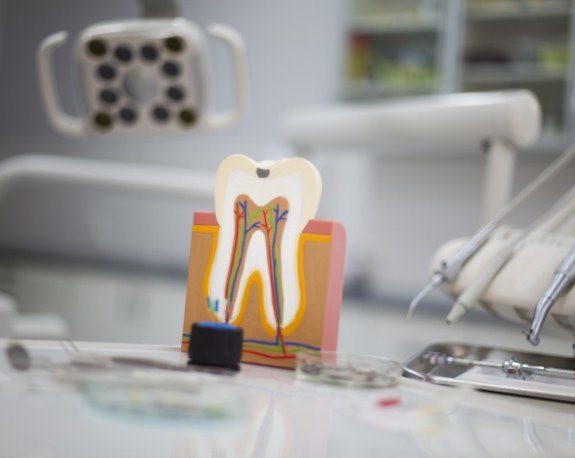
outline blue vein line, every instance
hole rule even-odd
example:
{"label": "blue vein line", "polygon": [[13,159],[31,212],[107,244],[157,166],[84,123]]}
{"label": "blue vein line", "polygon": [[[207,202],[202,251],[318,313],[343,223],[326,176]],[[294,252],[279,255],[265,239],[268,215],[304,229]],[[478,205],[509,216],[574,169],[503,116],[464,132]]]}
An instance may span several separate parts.
{"label": "blue vein line", "polygon": [[260,222],[257,222],[253,224],[247,229],[247,232],[249,232],[255,228],[259,229],[260,227]]}

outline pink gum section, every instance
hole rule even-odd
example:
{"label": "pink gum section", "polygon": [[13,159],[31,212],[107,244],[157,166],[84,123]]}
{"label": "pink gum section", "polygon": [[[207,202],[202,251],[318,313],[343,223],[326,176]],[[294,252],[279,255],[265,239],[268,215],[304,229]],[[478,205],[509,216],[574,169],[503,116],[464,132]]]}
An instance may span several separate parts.
{"label": "pink gum section", "polygon": [[332,243],[328,278],[326,306],[322,343],[322,350],[327,351],[337,351],[339,328],[339,323],[343,292],[346,245],[346,234],[344,226],[339,222],[317,221],[311,221],[306,228],[307,231],[311,223],[317,223],[323,226],[328,225],[330,229],[330,234],[332,238]]}
{"label": "pink gum section", "polygon": [[218,226],[217,217],[216,219],[215,213],[211,212],[194,212],[193,219],[193,224],[201,226]]}
{"label": "pink gum section", "polygon": [[[327,351],[336,351],[337,347],[340,315],[343,291],[344,277],[344,271],[346,247],[346,234],[344,226],[340,223],[336,222],[321,220],[310,220],[304,229],[304,233],[319,235],[328,235],[332,237],[332,246],[330,258],[327,291],[327,300],[322,340],[322,350]],[[206,226],[219,226],[214,212],[194,212],[193,225]]]}

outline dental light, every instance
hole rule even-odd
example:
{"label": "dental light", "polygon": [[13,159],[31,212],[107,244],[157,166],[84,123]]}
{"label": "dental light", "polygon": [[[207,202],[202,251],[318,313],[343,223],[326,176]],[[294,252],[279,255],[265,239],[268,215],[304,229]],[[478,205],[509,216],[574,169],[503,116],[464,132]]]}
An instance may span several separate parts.
{"label": "dental light", "polygon": [[114,136],[138,136],[146,134],[174,134],[195,131],[215,131],[232,125],[242,117],[246,109],[248,94],[248,80],[245,48],[242,38],[235,30],[223,25],[211,25],[207,32],[228,46],[233,56],[235,73],[236,103],[229,111],[217,112],[211,111],[209,88],[210,83],[207,44],[203,32],[196,24],[179,16],[177,0],[140,0],[143,13],[141,19],[94,24],[81,32],[76,42],[74,55],[85,105],[85,115],[77,118],[65,112],[59,100],[53,73],[53,53],[66,42],[67,32],[61,31],[47,37],[39,47],[37,55],[38,78],[45,111],[52,126],[63,135],[78,137],[95,135]]}

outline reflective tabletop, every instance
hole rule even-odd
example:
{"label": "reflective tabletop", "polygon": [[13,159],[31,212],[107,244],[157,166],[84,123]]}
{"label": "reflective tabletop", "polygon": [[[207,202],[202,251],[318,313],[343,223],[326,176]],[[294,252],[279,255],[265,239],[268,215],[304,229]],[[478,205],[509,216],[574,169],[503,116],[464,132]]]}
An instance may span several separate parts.
{"label": "reflective tabletop", "polygon": [[[498,456],[547,454],[573,456],[575,452],[575,408],[570,404],[538,400],[430,385],[424,382],[403,379],[398,387],[389,389],[363,390],[327,386],[297,381],[292,371],[245,365],[237,376],[226,380],[236,388],[237,401],[245,407],[240,414],[229,419],[180,419],[176,421],[103,409],[88,400],[82,392],[42,376],[42,367],[24,373],[13,371],[4,356],[7,341],[0,341],[2,352],[0,359],[0,457],[82,457],[123,456],[156,457],[215,457],[272,456],[285,457],[382,456],[386,453],[396,456]],[[84,343],[77,344],[81,353],[143,357],[184,365],[186,358],[176,347],[126,344]],[[69,356],[63,345],[56,342],[24,341],[35,361],[43,361],[44,365],[66,360]]]}

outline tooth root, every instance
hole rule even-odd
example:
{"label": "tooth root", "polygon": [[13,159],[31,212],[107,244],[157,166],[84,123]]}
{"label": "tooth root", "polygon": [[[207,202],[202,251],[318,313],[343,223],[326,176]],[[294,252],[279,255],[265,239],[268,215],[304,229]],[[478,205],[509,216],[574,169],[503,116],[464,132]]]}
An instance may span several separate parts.
{"label": "tooth root", "polygon": [[299,282],[298,261],[299,236],[309,220],[315,216],[321,193],[321,179],[315,167],[303,159],[293,159],[276,162],[269,161],[258,163],[244,156],[234,155],[225,160],[218,170],[216,178],[216,214],[220,229],[209,285],[209,301],[220,304],[216,313],[222,321],[234,321],[240,315],[242,304],[254,272],[258,272],[261,280],[265,327],[271,334],[281,338],[281,329],[292,323],[298,315],[301,295]]}

